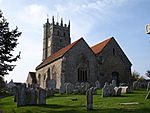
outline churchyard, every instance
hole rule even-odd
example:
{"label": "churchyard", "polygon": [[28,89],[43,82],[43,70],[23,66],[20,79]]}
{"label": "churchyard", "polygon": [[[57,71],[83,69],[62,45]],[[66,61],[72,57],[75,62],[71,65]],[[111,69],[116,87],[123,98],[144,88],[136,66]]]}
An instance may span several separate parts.
{"label": "churchyard", "polygon": [[142,89],[138,90],[135,90],[131,93],[124,93],[120,95],[122,96],[106,97],[102,97],[102,90],[97,90],[97,93],[93,95],[93,110],[87,111],[86,106],[86,95],[84,94],[61,94],[57,93],[50,97],[46,98],[46,104],[44,105],[29,105],[18,107],[17,106],[16,102],[14,102],[14,97],[12,96],[7,97],[3,98],[0,99],[0,109],[2,113],[59,113],[57,112],[66,113],[85,113],[89,112],[98,113],[150,113],[150,100],[145,98],[148,92],[146,89]]}

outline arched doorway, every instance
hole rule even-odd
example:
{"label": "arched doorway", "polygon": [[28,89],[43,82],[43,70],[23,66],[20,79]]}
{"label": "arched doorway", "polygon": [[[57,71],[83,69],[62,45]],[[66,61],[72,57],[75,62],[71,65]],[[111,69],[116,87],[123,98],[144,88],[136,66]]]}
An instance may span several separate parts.
{"label": "arched doorway", "polygon": [[112,80],[115,80],[116,81],[116,85],[119,86],[119,73],[117,72],[112,72]]}

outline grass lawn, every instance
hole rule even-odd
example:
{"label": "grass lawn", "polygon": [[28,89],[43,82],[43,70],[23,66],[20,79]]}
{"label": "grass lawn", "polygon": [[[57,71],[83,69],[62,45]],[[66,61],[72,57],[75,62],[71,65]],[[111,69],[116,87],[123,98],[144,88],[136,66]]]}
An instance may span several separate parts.
{"label": "grass lawn", "polygon": [[[99,90],[97,95],[94,95],[94,105],[93,103],[94,110],[90,111],[86,111],[86,96],[84,95],[64,95],[56,94],[55,96],[47,98],[47,105],[37,106],[30,106],[20,107],[16,107],[16,103],[13,102],[13,96],[0,99],[0,110],[4,111],[2,112],[5,113],[59,113],[57,112],[65,113],[84,113],[88,112],[99,113],[150,113],[150,100],[145,100],[145,96],[146,96],[147,92],[146,90],[134,91],[133,93],[129,94],[125,94],[120,97],[108,97],[102,98],[101,95],[101,90]],[[140,104],[128,105],[122,105],[119,103],[128,103],[131,102],[137,102]],[[72,101],[72,99],[77,99],[76,101]]]}

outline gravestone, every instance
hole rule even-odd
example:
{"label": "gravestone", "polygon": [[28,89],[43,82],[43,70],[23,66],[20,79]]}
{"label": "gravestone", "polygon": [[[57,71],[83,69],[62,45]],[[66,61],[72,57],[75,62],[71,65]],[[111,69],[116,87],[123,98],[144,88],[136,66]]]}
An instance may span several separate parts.
{"label": "gravestone", "polygon": [[102,88],[100,87],[100,83],[101,82],[97,81],[96,80],[95,85],[97,88],[98,89]]}
{"label": "gravestone", "polygon": [[145,98],[146,99],[150,99],[150,92],[149,90]]}
{"label": "gravestone", "polygon": [[118,86],[116,84],[116,80],[112,80],[112,84],[114,88],[115,87]]}
{"label": "gravestone", "polygon": [[129,90],[128,86],[120,86],[121,89],[122,87],[121,93],[128,93],[129,91]]}
{"label": "gravestone", "polygon": [[17,102],[17,94],[18,90],[16,85],[14,88],[15,92],[14,90],[15,93],[14,94],[14,102]]}
{"label": "gravestone", "polygon": [[36,90],[32,88],[30,90],[30,95],[28,96],[32,97],[30,99],[29,105],[36,105],[37,103],[37,90]]}
{"label": "gravestone", "polygon": [[150,89],[150,82],[148,82],[147,85],[147,91],[149,91]]}
{"label": "gravestone", "polygon": [[117,96],[121,96],[121,94],[122,88],[118,87],[116,87],[114,88],[115,92],[116,97]]}
{"label": "gravestone", "polygon": [[81,89],[81,85],[78,81],[77,83],[75,83],[73,91],[74,94],[79,94]]}
{"label": "gravestone", "polygon": [[116,93],[112,84],[110,84],[109,87],[110,92],[110,96],[115,96]]}
{"label": "gravestone", "polygon": [[73,90],[73,85],[70,83],[66,83],[65,87],[66,85],[66,94],[71,94]]}
{"label": "gravestone", "polygon": [[139,89],[139,85],[138,81],[134,81],[133,84],[133,89],[135,90]]}
{"label": "gravestone", "polygon": [[65,91],[65,87],[66,86],[62,85],[59,90],[60,95],[61,94],[63,94],[67,91]]}
{"label": "gravestone", "polygon": [[40,104],[46,104],[46,90],[42,89],[43,88],[39,88],[38,95],[38,104],[42,105]]}
{"label": "gravestone", "polygon": [[102,89],[102,97],[106,97],[110,96],[110,92],[108,83],[105,83],[104,87]]}
{"label": "gravestone", "polygon": [[25,84],[20,84],[22,85],[18,87],[17,94],[17,106],[22,106],[26,105],[26,84],[24,83]]}
{"label": "gravestone", "polygon": [[92,94],[95,95],[97,91],[97,87],[91,87],[92,91]]}
{"label": "gravestone", "polygon": [[133,91],[133,85],[130,83],[128,86],[128,93],[134,92]]}
{"label": "gravestone", "polygon": [[79,94],[79,90],[78,89],[74,89],[73,92],[73,94]]}
{"label": "gravestone", "polygon": [[54,92],[56,92],[52,89],[46,89],[46,97],[54,96]]}
{"label": "gravestone", "polygon": [[56,80],[51,79],[51,81],[50,79],[47,83],[48,89],[51,89],[55,90],[56,88]]}
{"label": "gravestone", "polygon": [[31,95],[31,89],[33,88],[27,88],[26,91],[26,104],[29,105],[31,104],[31,97],[32,93]]}
{"label": "gravestone", "polygon": [[86,94],[85,85],[84,81],[83,83],[82,81],[80,89],[80,94]]}
{"label": "gravestone", "polygon": [[87,82],[85,82],[85,91],[86,91],[90,88],[90,84]]}
{"label": "gravestone", "polygon": [[86,104],[86,109],[88,110],[92,110],[93,108],[93,93],[92,95],[93,88],[91,88],[87,90],[86,95],[86,101],[87,99]]}
{"label": "gravestone", "polygon": [[106,82],[104,86],[102,89],[102,97],[106,97],[115,96],[116,94],[116,93],[115,89],[114,89],[112,84],[108,85]]}

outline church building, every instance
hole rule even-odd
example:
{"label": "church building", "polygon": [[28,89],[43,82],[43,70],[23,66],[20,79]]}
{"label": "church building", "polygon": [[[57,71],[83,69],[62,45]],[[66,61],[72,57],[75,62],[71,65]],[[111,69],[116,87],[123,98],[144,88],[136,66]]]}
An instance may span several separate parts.
{"label": "church building", "polygon": [[48,86],[48,81],[53,80],[55,80],[56,84],[56,88],[60,88],[65,83],[70,83],[74,84],[83,82],[87,82],[91,84],[92,85],[94,85],[96,81],[100,82],[101,86],[103,86],[105,82],[106,82],[110,83],[112,80],[116,80],[117,84],[124,83],[128,84],[130,82],[131,78],[131,68],[132,64],[131,63],[119,45],[116,41],[114,37],[111,37],[91,47],[87,44],[83,37],[81,38],[76,41],[72,43],[71,44],[70,31],[70,20],[68,25],[64,24],[62,18],[60,23],[54,21],[54,17],[52,17],[52,22],[50,23],[48,18],[44,26],[43,49],[43,57],[42,61],[36,68],[36,72],[34,73],[35,72],[32,72],[32,76],[34,75],[36,77],[31,77],[30,72],[27,80],[27,84],[31,84],[32,78],[36,78],[36,82],[38,83],[40,87],[45,88],[49,87]]}

